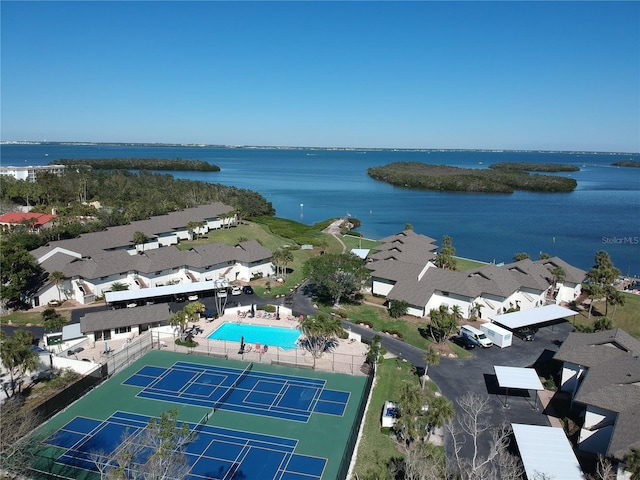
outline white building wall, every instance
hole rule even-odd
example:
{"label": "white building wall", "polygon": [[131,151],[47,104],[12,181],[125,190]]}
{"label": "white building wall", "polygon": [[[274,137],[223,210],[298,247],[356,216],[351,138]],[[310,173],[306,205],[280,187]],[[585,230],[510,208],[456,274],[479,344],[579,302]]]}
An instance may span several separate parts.
{"label": "white building wall", "polygon": [[[578,448],[583,451],[595,453],[606,451],[610,441],[616,416],[617,415],[613,412],[588,405],[585,415],[585,420],[580,432],[578,443]],[[605,425],[600,428],[594,428],[599,424]]]}
{"label": "white building wall", "polygon": [[447,305],[450,312],[453,306],[458,306],[463,316],[467,316],[470,311],[470,300],[461,296],[450,294],[447,296],[434,293],[425,306],[425,311],[427,315],[433,309],[439,309],[441,305]]}
{"label": "white building wall", "polygon": [[576,284],[565,282],[564,284],[560,283],[557,284],[558,292],[555,299],[555,303],[559,304],[563,302],[569,303],[573,301],[578,297],[581,292],[582,288],[582,284]]}
{"label": "white building wall", "polygon": [[561,382],[560,387],[561,391],[570,393],[573,399],[578,387],[579,381],[585,371],[585,369],[579,365],[574,364],[569,362],[564,362],[562,367],[561,378]]}
{"label": "white building wall", "polygon": [[392,289],[395,284],[385,280],[374,278],[372,285],[372,293],[375,295],[387,296]]}

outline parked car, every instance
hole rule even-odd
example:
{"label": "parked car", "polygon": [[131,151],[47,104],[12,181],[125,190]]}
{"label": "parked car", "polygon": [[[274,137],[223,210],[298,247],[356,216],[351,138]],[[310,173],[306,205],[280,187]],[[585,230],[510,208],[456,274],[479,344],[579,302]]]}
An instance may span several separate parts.
{"label": "parked car", "polygon": [[198,295],[196,294],[191,294],[193,295],[189,295],[188,298],[189,301],[197,301],[198,299]]}
{"label": "parked car", "polygon": [[242,290],[244,294],[248,294],[249,295],[254,293],[254,292],[251,286],[247,285],[242,287]]}
{"label": "parked car", "polygon": [[514,335],[521,339],[525,341],[532,341],[535,339],[536,329],[529,327],[522,327],[513,330]]}
{"label": "parked car", "polygon": [[206,322],[211,322],[218,318],[219,315],[217,309],[213,308],[204,311],[202,315]]}
{"label": "parked car", "polygon": [[475,348],[476,344],[472,340],[467,337],[462,335],[457,337],[453,340],[457,345],[468,350]]}
{"label": "parked car", "polygon": [[243,293],[242,288],[239,286],[233,286],[231,290],[231,295],[235,296],[240,295]]}

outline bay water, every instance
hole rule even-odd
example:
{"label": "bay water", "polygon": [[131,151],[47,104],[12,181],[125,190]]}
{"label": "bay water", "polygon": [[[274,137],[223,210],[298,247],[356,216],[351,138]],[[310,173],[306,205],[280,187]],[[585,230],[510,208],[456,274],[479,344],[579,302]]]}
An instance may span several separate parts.
{"label": "bay water", "polygon": [[[294,149],[175,146],[44,144],[2,144],[0,148],[2,166],[43,165],[64,158],[177,158],[203,160],[219,166],[221,172],[170,172],[177,178],[229,185],[257,191],[273,204],[277,216],[311,224],[331,218],[351,216],[362,221],[360,230],[367,238],[378,239],[401,231],[406,224],[411,224],[416,232],[435,238],[440,243],[443,235],[451,235],[457,255],[488,262],[511,262],[515,253],[526,252],[535,260],[541,251],[560,258],[584,270],[590,269],[597,250],[607,250],[623,275],[640,276],[640,168],[611,166],[613,162],[624,160],[640,160],[640,155],[574,152],[356,150],[298,148]],[[419,191],[395,187],[368,177],[367,168],[398,161],[412,161],[472,168],[485,168],[496,162],[527,162],[572,164],[581,171],[557,174],[575,178],[579,184],[572,193],[546,193],[516,192],[512,194],[486,194]]]}

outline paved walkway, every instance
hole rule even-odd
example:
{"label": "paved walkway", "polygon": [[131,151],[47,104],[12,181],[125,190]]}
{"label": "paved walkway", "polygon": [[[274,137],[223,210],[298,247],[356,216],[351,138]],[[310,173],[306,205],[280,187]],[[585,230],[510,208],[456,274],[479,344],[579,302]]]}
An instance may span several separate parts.
{"label": "paved walkway", "polygon": [[328,227],[323,230],[323,232],[332,235],[342,246],[342,253],[346,252],[347,248],[346,246],[340,237],[341,233],[340,228],[344,221],[342,218],[331,223]]}

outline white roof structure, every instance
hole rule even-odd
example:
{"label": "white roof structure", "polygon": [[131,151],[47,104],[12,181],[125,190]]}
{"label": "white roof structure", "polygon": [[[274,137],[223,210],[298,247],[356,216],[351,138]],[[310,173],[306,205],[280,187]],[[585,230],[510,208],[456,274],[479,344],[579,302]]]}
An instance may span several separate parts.
{"label": "white roof structure", "polygon": [[106,303],[121,302],[140,299],[183,294],[197,293],[205,291],[211,291],[220,288],[226,288],[229,282],[225,281],[210,281],[187,283],[183,283],[174,285],[131,290],[118,291],[105,293],[105,299]]}
{"label": "white roof structure", "polygon": [[584,475],[572,448],[562,428],[557,428],[513,423],[512,426],[528,480],[534,480],[538,478],[550,478],[556,480],[584,480]]}
{"label": "white roof structure", "polygon": [[351,253],[358,256],[360,258],[364,260],[366,259],[370,252],[370,249],[369,249],[353,248],[355,249],[351,249]]}
{"label": "white roof structure", "polygon": [[525,368],[501,366],[494,366],[499,386],[505,388],[512,388],[532,390],[543,390],[544,388],[534,368]]}
{"label": "white roof structure", "polygon": [[493,322],[511,329],[543,323],[571,316],[575,316],[577,313],[570,309],[556,305],[549,305],[506,314],[492,316],[490,319]]}

